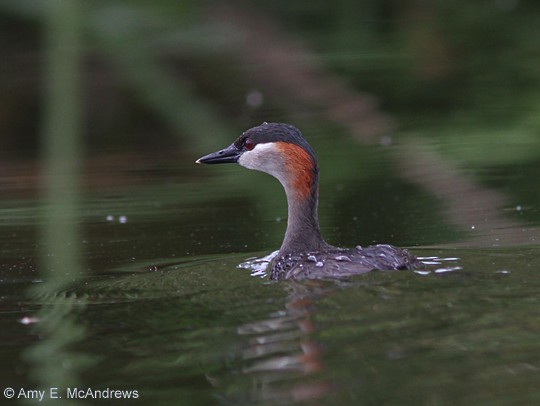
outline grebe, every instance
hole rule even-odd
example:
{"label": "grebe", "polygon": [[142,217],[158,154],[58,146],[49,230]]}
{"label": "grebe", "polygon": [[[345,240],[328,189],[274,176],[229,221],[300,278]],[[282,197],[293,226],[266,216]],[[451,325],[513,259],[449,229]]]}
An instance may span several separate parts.
{"label": "grebe", "polygon": [[200,158],[195,163],[215,164],[228,163],[238,163],[246,168],[264,172],[276,177],[285,189],[288,206],[288,221],[284,239],[280,249],[271,266],[271,279],[337,278],[365,273],[375,269],[387,270],[411,269],[420,265],[419,261],[405,249],[396,248],[390,245],[377,245],[350,249],[338,248],[327,243],[322,237],[319,225],[317,212],[318,200],[318,165],[314,152],[299,130],[292,125],[280,123],[265,123],[261,125],[247,130],[228,147]]}

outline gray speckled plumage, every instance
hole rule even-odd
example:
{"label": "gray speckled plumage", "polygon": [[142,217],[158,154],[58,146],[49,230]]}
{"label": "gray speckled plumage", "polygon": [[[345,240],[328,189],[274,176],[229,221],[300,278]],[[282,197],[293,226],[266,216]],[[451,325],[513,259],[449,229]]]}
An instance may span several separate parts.
{"label": "gray speckled plumage", "polygon": [[412,269],[422,265],[408,250],[388,245],[375,245],[363,248],[359,246],[351,249],[334,248],[328,251],[320,252],[313,252],[291,253],[274,259],[271,269],[271,279],[277,280],[284,279],[307,279],[338,278],[367,273],[373,270],[399,270]]}

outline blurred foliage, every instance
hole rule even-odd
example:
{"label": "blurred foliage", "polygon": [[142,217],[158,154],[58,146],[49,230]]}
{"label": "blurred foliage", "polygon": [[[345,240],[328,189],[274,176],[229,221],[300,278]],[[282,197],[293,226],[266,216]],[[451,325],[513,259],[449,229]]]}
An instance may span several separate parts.
{"label": "blurred foliage", "polygon": [[[183,135],[182,141],[205,145],[203,134],[230,134],[226,124],[217,114],[215,105],[194,90],[192,81],[183,79],[182,72],[173,70],[165,59],[167,51],[167,41],[175,42],[179,56],[184,50],[182,44],[199,54],[204,47],[209,47],[208,38],[192,33],[197,20],[190,2],[151,2],[98,1],[85,4],[84,26],[87,67],[84,74],[87,90],[88,137],[115,145],[111,138],[118,138],[122,147],[131,140],[123,135],[127,133],[134,134],[143,146],[156,139],[158,143],[177,134]],[[27,93],[29,97],[22,99],[16,109],[35,113],[31,119],[39,122],[41,118],[39,102],[40,77],[21,78],[21,72],[16,68],[18,63],[41,63],[41,38],[39,28],[47,2],[1,1],[0,6],[0,19],[12,24],[3,34],[3,43],[9,44],[13,39],[19,46],[7,48],[6,68],[8,75],[3,75],[1,86],[14,92]],[[14,141],[10,144],[32,150],[36,149],[36,132],[39,126],[33,127],[28,133],[20,133],[29,116],[23,114],[17,122],[8,122],[12,125],[3,132],[10,134]],[[28,27],[30,40],[23,42],[17,39],[15,30]],[[12,89],[17,80],[27,81],[18,89]],[[148,122],[158,128],[148,135]],[[26,60],[21,60],[21,55],[35,53]],[[13,98],[0,102],[13,104]],[[21,137],[29,141],[25,145],[20,142]]]}
{"label": "blurred foliage", "polygon": [[[288,24],[311,40],[324,57],[329,66],[342,72],[359,90],[367,90],[382,98],[385,104],[394,111],[417,115],[423,111],[447,111],[451,109],[485,108],[492,106],[506,106],[510,113],[518,113],[530,103],[524,96],[536,97],[538,92],[540,52],[535,40],[540,33],[540,4],[534,1],[513,0],[434,2],[419,1],[403,2],[389,0],[381,1],[369,0],[365,1],[341,0],[329,4],[321,2],[314,3],[310,13],[297,2],[278,1],[266,2],[288,18]],[[520,91],[520,99],[505,99],[504,94],[515,96]],[[494,117],[504,119],[497,113]]]}
{"label": "blurred foliage", "polygon": [[[328,68],[341,74],[355,89],[371,92],[382,101],[384,107],[400,117],[403,128],[432,129],[445,138],[464,134],[477,140],[472,151],[480,151],[498,129],[500,138],[511,138],[513,143],[524,145],[505,159],[538,158],[540,55],[536,40],[540,35],[540,5],[532,0],[510,0],[438,2],[378,0],[322,2],[258,1],[227,1],[228,7],[258,11],[293,33],[305,39]],[[121,145],[134,139],[144,145],[154,142],[168,144],[179,134],[182,144],[190,143],[204,149],[216,143],[215,137],[224,140],[258,118],[256,111],[246,115],[245,96],[253,85],[244,75],[240,62],[230,60],[231,54],[242,52],[241,41],[233,31],[207,19],[206,14],[221,3],[163,0],[154,2],[107,0],[85,3],[85,20],[87,63],[85,75],[88,89],[88,137],[111,145],[116,137]],[[40,26],[46,1],[0,0],[1,46],[4,57],[0,102],[4,112],[0,117],[3,147],[20,147],[35,148],[40,119],[39,93],[42,87],[40,75],[42,43]],[[456,152],[456,157],[471,161],[469,149]],[[275,113],[269,105],[263,116],[270,121]],[[497,152],[484,159],[501,159]]]}
{"label": "blurred foliage", "polygon": [[468,165],[488,165],[540,160],[540,49],[535,41],[540,35],[540,4],[532,0],[512,0],[436,2],[416,1],[409,2],[340,0],[331,4],[316,1],[308,12],[298,3],[283,1],[264,2],[266,6],[274,8],[285,19],[287,26],[309,39],[329,68],[341,73],[355,89],[372,92],[382,101],[384,106],[399,117],[402,128],[442,145],[441,152]]}
{"label": "blurred foliage", "polygon": [[[353,145],[353,141],[335,141],[345,133],[338,124],[305,112],[306,106],[289,110],[288,95],[263,95],[260,103],[250,103],[247,98],[260,85],[250,76],[251,62],[240,57],[244,51],[241,31],[227,23],[226,9],[261,15],[293,39],[301,39],[319,63],[340,77],[352,89],[373,94],[384,108],[399,119],[395,138],[415,136],[446,158],[450,158],[467,168],[507,168],[527,162],[532,173],[540,168],[540,49],[536,43],[540,33],[540,4],[533,0],[491,0],[442,2],[381,0],[352,0],[297,2],[280,0],[195,1],[98,0],[84,3],[83,37],[85,100],[85,138],[90,151],[98,155],[111,150],[177,150],[188,159],[228,144],[241,130],[261,121],[292,121],[304,130],[321,157],[322,189],[343,183],[348,193],[334,195],[329,204],[336,207],[367,190],[373,195],[386,196],[388,191],[370,168],[369,157],[355,149],[349,159],[343,159]],[[3,55],[0,79],[0,154],[10,156],[22,153],[34,157],[39,149],[43,123],[42,95],[48,84],[43,82],[43,17],[48,1],[0,0],[0,51]],[[283,212],[285,202],[274,198],[276,189],[261,174],[244,174],[245,184],[237,182],[235,168],[226,168],[208,192],[208,198],[223,194],[225,200],[237,198],[239,191],[251,194],[253,201],[267,203],[263,212]],[[188,203],[205,199],[206,192],[193,197],[179,186],[175,187]],[[525,191],[527,203],[540,204],[535,193]],[[409,241],[406,230],[396,230],[397,240]],[[376,237],[380,220],[372,220],[372,231]],[[178,201],[178,193],[166,193],[167,200]],[[389,213],[401,204],[388,202]],[[372,211],[366,202],[358,210]],[[383,152],[373,156],[388,160]],[[431,198],[422,196],[427,208]],[[427,214],[424,223],[435,221]],[[409,188],[397,182],[397,189]],[[281,229],[283,224],[266,226]],[[346,225],[349,215],[340,220]],[[434,234],[425,238],[439,240]]]}

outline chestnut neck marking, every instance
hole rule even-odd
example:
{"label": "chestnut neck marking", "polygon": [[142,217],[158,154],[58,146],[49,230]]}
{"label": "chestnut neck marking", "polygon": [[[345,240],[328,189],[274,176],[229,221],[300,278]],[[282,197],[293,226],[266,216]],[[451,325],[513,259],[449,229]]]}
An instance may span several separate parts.
{"label": "chestnut neck marking", "polygon": [[303,148],[295,144],[280,141],[275,143],[276,147],[284,157],[285,165],[287,173],[291,174],[293,181],[292,185],[298,196],[304,199],[310,197],[312,193],[312,187],[315,180],[315,175],[316,169],[311,157]]}

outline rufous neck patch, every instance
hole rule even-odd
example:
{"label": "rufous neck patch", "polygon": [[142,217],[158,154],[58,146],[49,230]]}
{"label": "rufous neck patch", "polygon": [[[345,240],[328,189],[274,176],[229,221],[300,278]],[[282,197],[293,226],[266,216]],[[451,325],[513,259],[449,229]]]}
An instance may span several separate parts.
{"label": "rufous neck patch", "polygon": [[314,164],[309,154],[304,149],[297,145],[285,142],[276,142],[276,147],[285,158],[285,164],[287,173],[291,174],[293,182],[292,185],[300,198],[306,198],[310,196],[315,173],[314,168]]}

